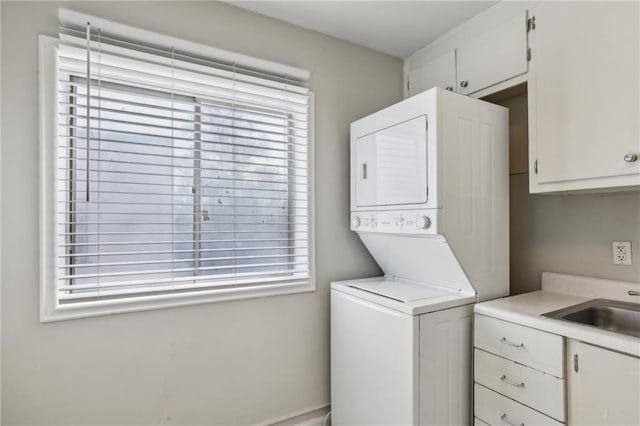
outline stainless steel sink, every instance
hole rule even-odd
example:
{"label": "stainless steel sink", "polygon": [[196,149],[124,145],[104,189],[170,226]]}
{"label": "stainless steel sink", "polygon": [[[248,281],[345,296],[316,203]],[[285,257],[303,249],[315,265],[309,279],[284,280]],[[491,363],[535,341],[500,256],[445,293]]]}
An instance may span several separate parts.
{"label": "stainless steel sink", "polygon": [[640,337],[640,304],[625,302],[602,299],[595,299],[590,301],[543,314],[541,316],[582,324],[631,336]]}

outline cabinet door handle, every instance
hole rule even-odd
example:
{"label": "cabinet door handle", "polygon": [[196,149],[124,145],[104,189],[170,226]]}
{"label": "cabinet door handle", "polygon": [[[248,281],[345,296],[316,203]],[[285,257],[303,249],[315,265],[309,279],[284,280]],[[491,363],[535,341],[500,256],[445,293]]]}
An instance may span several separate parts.
{"label": "cabinet door handle", "polygon": [[636,154],[629,153],[624,156],[624,161],[627,162],[631,163],[637,161],[638,157],[638,155]]}
{"label": "cabinet door handle", "polygon": [[367,179],[367,163],[363,163],[362,166],[362,179],[365,180]]}
{"label": "cabinet door handle", "polygon": [[509,346],[519,348],[524,348],[524,343],[520,343],[518,344],[511,342],[506,339],[506,337],[502,337],[500,340],[500,342]]}
{"label": "cabinet door handle", "polygon": [[626,293],[630,296],[640,296],[640,292],[632,290],[630,290]]}
{"label": "cabinet door handle", "polygon": [[464,88],[468,87],[469,83],[468,81],[461,81],[460,84],[461,87]]}
{"label": "cabinet door handle", "polygon": [[521,388],[525,387],[524,381],[519,383],[508,379],[506,375],[502,375],[500,379],[502,381],[506,383],[515,387]]}
{"label": "cabinet door handle", "polygon": [[508,424],[512,426],[525,426],[525,424],[524,422],[518,423],[511,421],[508,417],[506,413],[503,413],[500,418],[503,422]]}

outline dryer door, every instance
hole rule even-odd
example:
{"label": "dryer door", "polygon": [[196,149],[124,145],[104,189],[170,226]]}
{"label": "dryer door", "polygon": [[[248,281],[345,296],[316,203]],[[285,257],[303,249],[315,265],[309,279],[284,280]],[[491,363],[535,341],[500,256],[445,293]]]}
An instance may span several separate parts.
{"label": "dryer door", "polygon": [[383,129],[356,139],[354,148],[355,160],[351,165],[357,169],[352,175],[355,180],[355,198],[357,207],[388,206],[397,206],[426,203],[428,199],[427,188],[427,118],[425,114],[409,120]]}

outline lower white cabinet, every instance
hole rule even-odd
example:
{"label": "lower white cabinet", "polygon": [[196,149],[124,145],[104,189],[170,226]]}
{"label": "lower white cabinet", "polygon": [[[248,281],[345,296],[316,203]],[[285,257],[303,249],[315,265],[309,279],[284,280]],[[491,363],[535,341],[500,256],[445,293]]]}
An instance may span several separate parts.
{"label": "lower white cabinet", "polygon": [[634,357],[573,340],[569,340],[567,354],[568,416],[569,424],[576,425],[640,425],[640,358]]}
{"label": "lower white cabinet", "polygon": [[474,424],[479,426],[490,425],[557,425],[566,424],[579,426],[590,425],[624,426],[640,425],[640,358],[624,354],[521,325],[483,315],[476,314],[474,321]]}
{"label": "lower white cabinet", "polygon": [[475,323],[474,336],[474,346],[485,351],[561,378],[564,378],[564,338],[557,335],[483,315],[476,315],[474,319]]}
{"label": "lower white cabinet", "polygon": [[476,314],[474,321],[474,416],[476,424],[503,425],[562,425],[567,421],[565,367],[565,346],[563,337],[550,333],[486,316]]}
{"label": "lower white cabinet", "polygon": [[565,380],[554,376],[480,350],[474,349],[475,382],[483,385],[509,398],[516,400],[529,407],[534,407],[539,411],[559,421],[565,421],[566,416],[565,397]]}
{"label": "lower white cabinet", "polygon": [[559,426],[563,424],[541,413],[485,387],[476,383],[474,386],[475,404],[476,404],[475,416],[483,422],[492,425],[510,425],[514,426],[529,425],[544,425]]}

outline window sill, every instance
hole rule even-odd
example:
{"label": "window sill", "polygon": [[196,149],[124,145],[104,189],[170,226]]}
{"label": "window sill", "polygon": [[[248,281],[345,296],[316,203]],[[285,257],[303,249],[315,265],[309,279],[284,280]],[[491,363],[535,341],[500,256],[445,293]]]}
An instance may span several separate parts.
{"label": "window sill", "polygon": [[308,283],[300,284],[290,284],[286,283],[281,285],[255,286],[248,288],[217,289],[187,293],[128,298],[94,302],[86,302],[81,304],[52,307],[41,306],[40,322],[44,323],[98,316],[178,307],[220,302],[304,293],[315,291],[315,284],[312,279]]}

